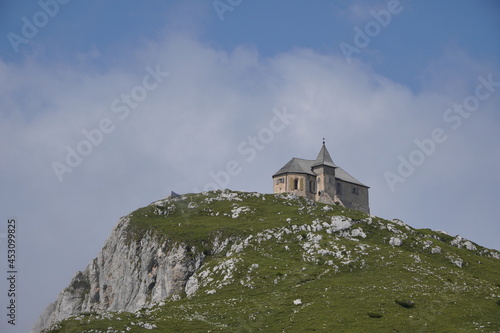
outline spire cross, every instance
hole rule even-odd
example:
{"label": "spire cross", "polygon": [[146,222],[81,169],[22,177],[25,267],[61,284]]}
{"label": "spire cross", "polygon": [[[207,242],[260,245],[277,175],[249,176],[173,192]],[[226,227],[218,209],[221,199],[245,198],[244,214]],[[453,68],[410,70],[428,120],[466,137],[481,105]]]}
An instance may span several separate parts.
{"label": "spire cross", "polygon": [[323,145],[325,145],[325,138],[323,138]]}

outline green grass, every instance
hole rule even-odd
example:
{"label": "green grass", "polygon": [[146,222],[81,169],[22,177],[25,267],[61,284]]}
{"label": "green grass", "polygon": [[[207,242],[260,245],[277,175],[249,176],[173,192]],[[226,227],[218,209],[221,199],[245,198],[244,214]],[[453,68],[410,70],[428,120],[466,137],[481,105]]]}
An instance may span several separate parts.
{"label": "green grass", "polygon": [[[141,321],[155,325],[158,332],[314,332],[487,332],[500,331],[500,260],[480,255],[483,248],[472,251],[451,246],[452,237],[426,229],[419,230],[378,218],[368,219],[367,215],[338,206],[331,206],[331,210],[324,210],[325,205],[311,205],[302,198],[285,199],[272,195],[259,195],[236,192],[243,201],[205,200],[220,196],[221,191],[206,195],[198,194],[186,195],[179,199],[167,201],[163,206],[151,205],[131,213],[128,241],[137,241],[150,231],[158,238],[181,242],[197,251],[211,251],[211,245],[215,237],[232,238],[232,243],[221,253],[208,256],[200,271],[209,271],[213,281],[200,281],[201,286],[191,298],[183,297],[135,314],[125,313],[113,314],[107,319],[95,314],[83,316],[65,321],[50,332],[73,332],[106,331],[110,327],[117,331],[151,332],[136,325]],[[278,237],[279,231],[292,226],[312,226],[313,219],[328,223],[334,215],[345,215],[357,222],[349,230],[361,227],[367,238],[345,236],[342,232],[308,231],[284,232]],[[255,238],[239,253],[228,253],[229,247],[252,234]],[[249,207],[250,211],[234,219],[229,216],[234,205]],[[214,269],[229,261],[233,261],[235,266],[228,281],[223,280],[228,271]],[[402,247],[389,246],[390,237],[404,237]],[[314,246],[306,247],[312,234],[323,237]],[[458,267],[450,261],[450,257],[460,257],[464,267]],[[165,216],[154,213],[172,206],[176,207]],[[261,236],[260,243],[254,239],[270,230],[271,239]],[[431,247],[441,247],[441,253],[431,253]],[[191,202],[197,208],[187,208]],[[431,246],[423,246],[428,241],[432,241]],[[299,298],[301,304],[293,304]]]}
{"label": "green grass", "polygon": [[[319,216],[342,215],[358,220],[368,217],[366,214],[338,206],[331,206],[332,210],[327,214],[323,214],[322,208],[324,204],[311,205],[302,196],[292,200],[279,198],[274,195],[266,195],[255,193],[216,191],[208,195],[198,194],[187,194],[177,198],[171,199],[157,205],[153,204],[137,210],[130,214],[129,235],[129,241],[136,241],[142,239],[147,232],[152,232],[162,240],[167,239],[175,241],[181,241],[190,246],[206,248],[215,237],[225,238],[236,237],[244,237],[260,231],[286,225],[286,218],[294,220],[303,216],[315,214]],[[207,204],[207,199],[214,199],[225,193],[237,193],[240,197],[244,198],[244,202],[223,200],[213,200]],[[250,207],[251,212],[242,213],[237,219],[231,218],[231,210],[238,206]],[[197,206],[194,208],[189,208],[190,203]],[[158,212],[169,212],[164,215],[158,214]],[[299,210],[304,205],[307,209]],[[174,207],[170,212],[168,207]]]}

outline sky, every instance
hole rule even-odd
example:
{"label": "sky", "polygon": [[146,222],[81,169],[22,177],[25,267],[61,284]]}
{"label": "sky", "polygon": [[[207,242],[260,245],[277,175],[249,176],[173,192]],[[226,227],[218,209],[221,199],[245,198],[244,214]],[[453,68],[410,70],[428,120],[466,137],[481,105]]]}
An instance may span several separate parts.
{"label": "sky", "polygon": [[440,230],[465,237],[485,247],[500,249],[499,230],[500,108],[500,2],[492,0],[391,1],[331,0],[222,0],[80,1],[56,0],[26,1],[0,1],[0,231],[1,252],[0,309],[8,306],[7,239],[9,221],[16,221],[16,326],[9,325],[5,309],[0,314],[0,332],[27,332],[43,310],[98,253],[119,218],[173,192],[186,193],[221,188],[272,193],[272,175],[293,157],[316,159],[324,137],[333,161],[369,187],[371,214],[389,219],[399,218],[413,227]]}

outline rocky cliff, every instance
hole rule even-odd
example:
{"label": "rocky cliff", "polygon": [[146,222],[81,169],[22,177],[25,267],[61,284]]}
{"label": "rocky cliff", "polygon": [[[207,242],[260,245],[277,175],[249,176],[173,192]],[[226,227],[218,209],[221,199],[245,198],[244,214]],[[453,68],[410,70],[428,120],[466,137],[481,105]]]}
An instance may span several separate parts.
{"label": "rocky cliff", "polygon": [[313,330],[403,331],[409,327],[414,331],[452,331],[459,329],[489,332],[500,329],[500,253],[480,246],[464,238],[426,229],[415,229],[398,220],[389,221],[338,206],[319,204],[291,195],[264,195],[256,193],[219,191],[164,199],[136,211],[119,221],[100,253],[83,271],[76,274],[70,284],[46,310],[33,331],[68,332],[121,332],[157,329],[163,332],[233,331],[294,331]]}
{"label": "rocky cliff", "polygon": [[[111,311],[123,311],[132,312],[178,295],[182,293],[188,279],[202,264],[204,257],[203,253],[194,253],[187,247],[181,243],[165,241],[161,242],[149,233],[145,234],[140,240],[132,241],[128,230],[130,217],[123,217],[114,229],[98,256],[89,264],[85,270],[76,274],[68,287],[61,292],[56,301],[47,308],[35,328],[36,332],[66,318],[84,313],[97,313]],[[216,243],[213,250],[217,249]]]}

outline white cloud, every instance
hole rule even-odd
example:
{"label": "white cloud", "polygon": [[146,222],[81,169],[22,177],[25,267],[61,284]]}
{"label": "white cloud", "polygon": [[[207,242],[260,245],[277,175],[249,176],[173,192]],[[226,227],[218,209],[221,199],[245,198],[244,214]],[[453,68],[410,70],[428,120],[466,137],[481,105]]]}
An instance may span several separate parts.
{"label": "white cloud", "polygon": [[[426,190],[441,180],[444,187],[463,179],[479,164],[463,164],[463,160],[486,160],[491,167],[484,167],[478,177],[484,182],[497,174],[499,162],[494,152],[498,148],[497,118],[492,119],[500,94],[485,102],[461,130],[447,132],[451,138],[394,194],[390,193],[383,177],[383,172],[397,168],[397,157],[414,149],[414,139],[425,138],[434,127],[444,126],[441,113],[454,102],[464,100],[463,91],[428,89],[417,96],[408,88],[378,75],[358,61],[348,65],[342,57],[323,55],[310,50],[298,49],[267,59],[260,57],[256,49],[240,47],[230,52],[215,49],[183,35],[171,34],[163,42],[151,43],[127,66],[110,66],[105,73],[89,70],[89,65],[40,65],[33,61],[17,66],[0,62],[0,127],[1,181],[11,192],[2,194],[1,207],[4,212],[18,216],[22,224],[25,250],[26,295],[37,300],[35,312],[40,310],[65,285],[76,269],[81,269],[96,254],[117,218],[132,210],[169,194],[170,190],[189,192],[212,181],[207,173],[223,170],[228,160],[240,161],[244,172],[231,178],[230,188],[268,192],[272,191],[270,176],[292,157],[315,158],[323,136],[335,162],[371,187],[372,211],[385,217],[410,217],[422,227],[468,231],[466,225],[445,220],[449,216],[459,219],[460,213],[431,211],[441,219],[438,226],[432,225],[425,209],[428,200],[442,200],[445,209],[459,209],[453,203],[468,197],[463,193],[448,193],[449,198],[432,197]],[[111,119],[116,128],[80,164],[59,183],[51,167],[53,160],[64,162],[66,146],[75,147],[83,139],[82,130],[96,128],[103,117]],[[236,150],[239,144],[269,124],[273,111],[285,107],[296,116],[250,163]],[[158,66],[171,74],[122,120],[111,110],[111,103],[141,83],[148,67]],[[47,276],[52,279],[48,288],[40,291],[39,284],[29,284],[29,276]],[[491,137],[476,138],[485,128],[492,132]],[[100,51],[94,50],[85,59],[90,62]],[[495,227],[486,220],[483,228],[491,230]],[[465,182],[464,192],[474,184]],[[454,83],[440,80],[440,86]]]}

